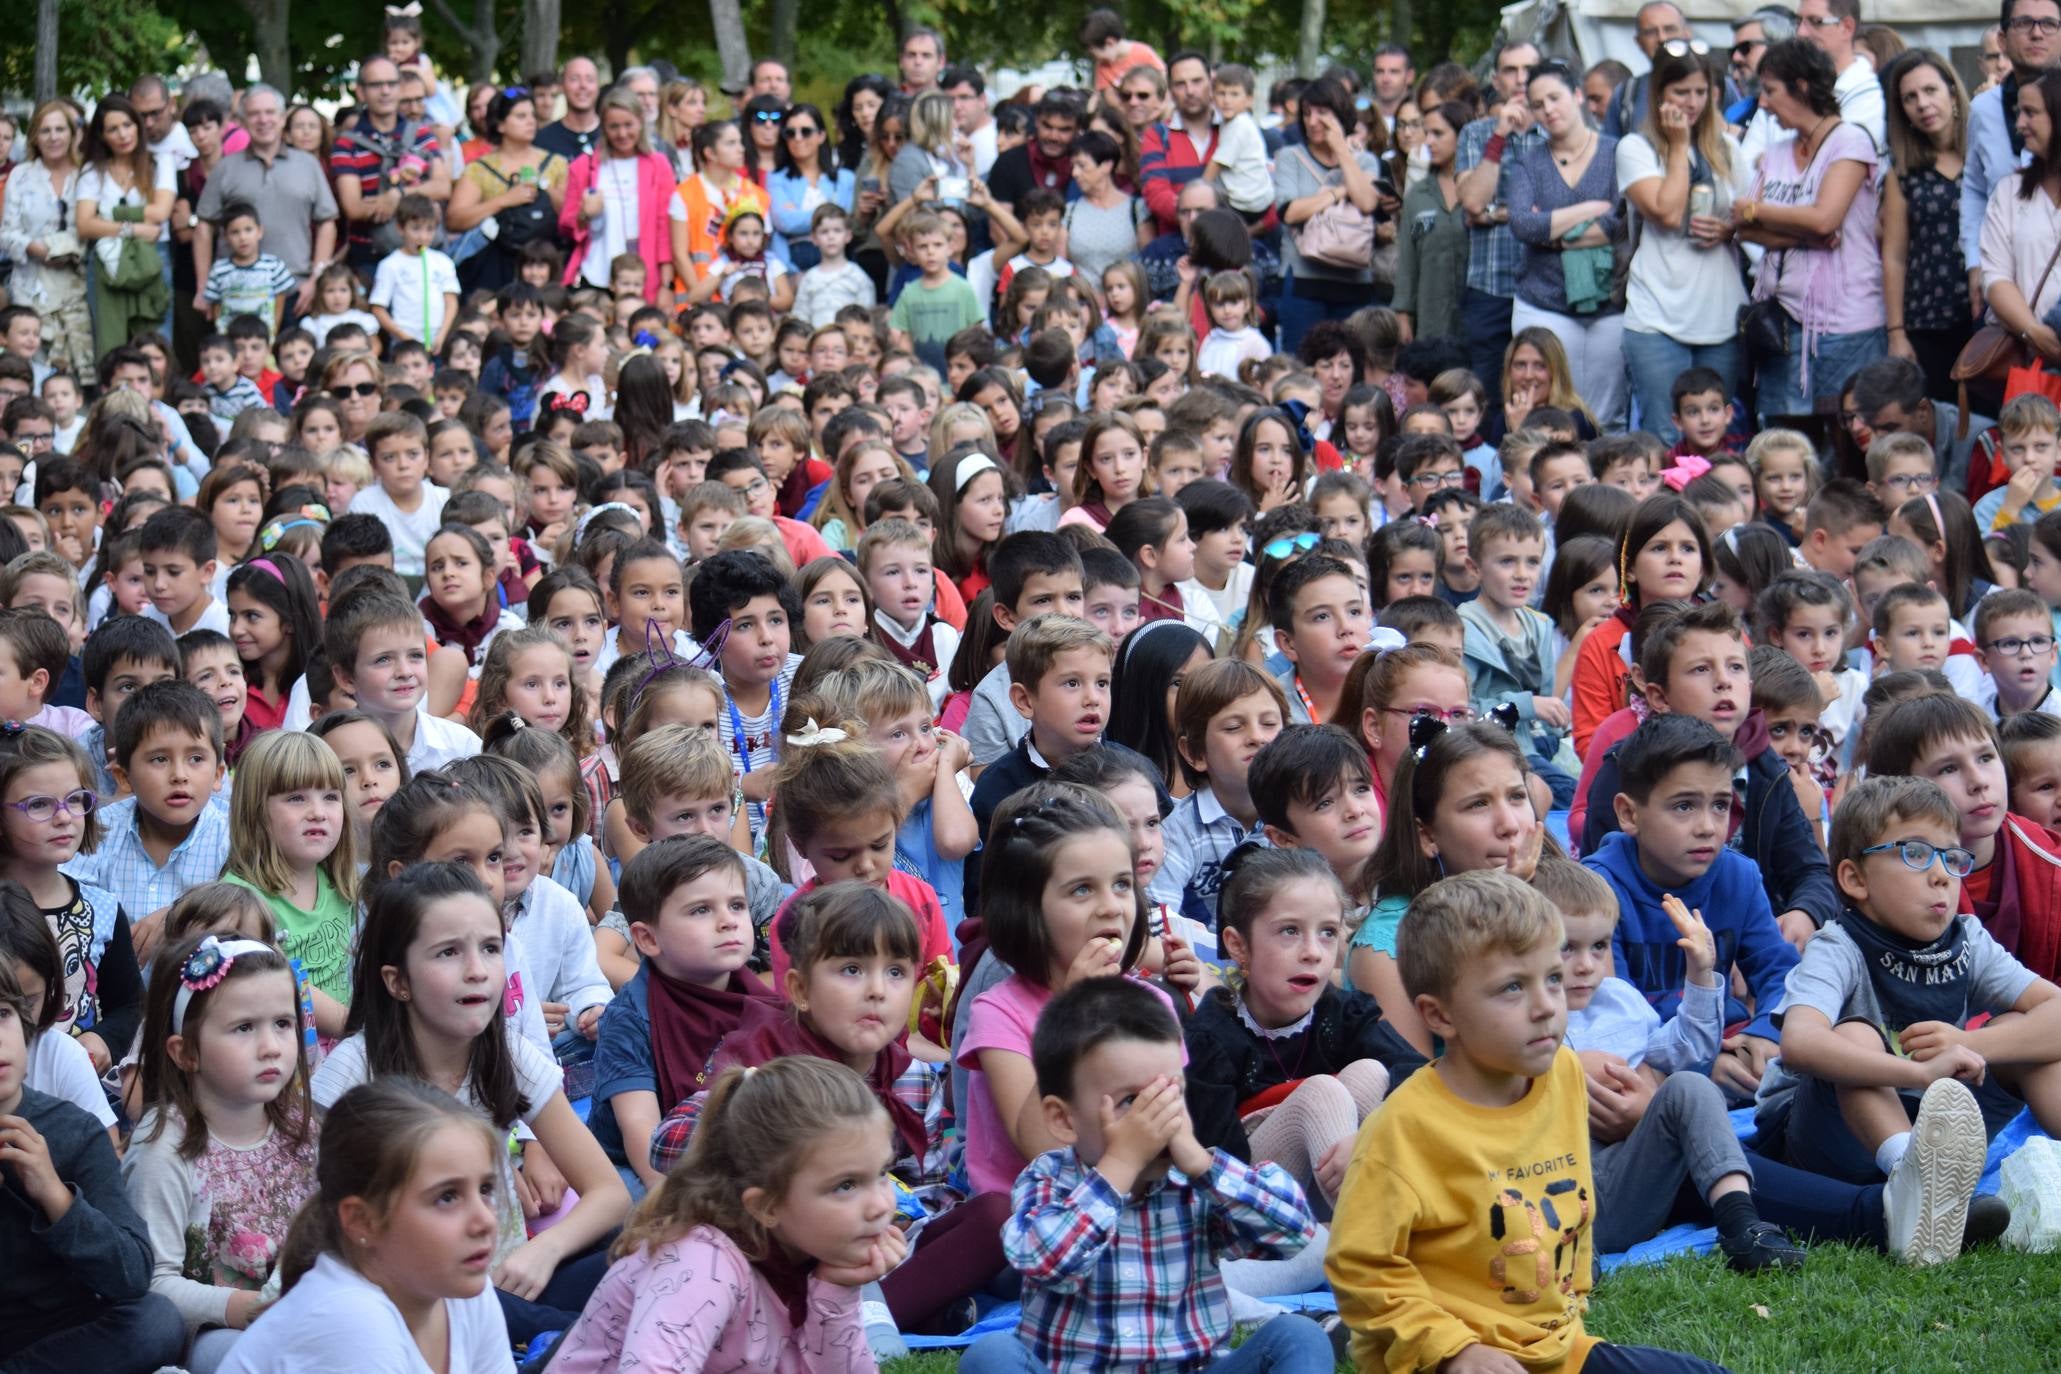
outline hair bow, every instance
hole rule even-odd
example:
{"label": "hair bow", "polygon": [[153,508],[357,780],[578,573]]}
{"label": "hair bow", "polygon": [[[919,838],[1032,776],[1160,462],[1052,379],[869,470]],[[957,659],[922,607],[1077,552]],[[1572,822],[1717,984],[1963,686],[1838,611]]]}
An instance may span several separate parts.
{"label": "hair bow", "polygon": [[641,521],[642,517],[634,507],[622,502],[610,501],[594,507],[584,514],[576,524],[574,542],[576,546],[583,539],[594,520],[605,512],[612,511],[622,511],[638,517]]}
{"label": "hair bow", "polygon": [[518,713],[509,712],[507,716],[510,730],[518,731],[528,728],[528,724]]}
{"label": "hair bow", "polygon": [[385,13],[390,16],[419,18],[422,14],[423,8],[419,0],[411,0],[408,4],[399,6],[391,5],[385,5]]}
{"label": "hair bow", "polygon": [[590,405],[590,395],[584,390],[552,393],[545,398],[545,410],[548,415],[568,411],[584,416]]}
{"label": "hair bow", "polygon": [[1439,529],[1439,523],[1436,515],[1417,514],[1411,517],[1414,522],[1435,531]]}
{"label": "hair bow", "polygon": [[1289,399],[1280,403],[1279,408],[1292,420],[1296,439],[1305,455],[1314,452],[1315,440],[1308,426],[1308,418],[1312,409],[1307,403],[1298,399]]}
{"label": "hair bow", "polygon": [[11,739],[16,738],[23,734],[28,727],[21,721],[11,719],[0,723],[0,737]]}
{"label": "hair bow", "polygon": [[1380,655],[1407,647],[1408,642],[1407,637],[1401,632],[1391,627],[1378,625],[1370,629],[1363,651]]}
{"label": "hair bow", "polygon": [[814,717],[808,717],[801,733],[787,736],[787,743],[799,749],[843,742],[849,738],[848,732],[835,726],[820,726]]}
{"label": "hair bow", "polygon": [[1412,758],[1421,762],[1429,747],[1450,728],[1444,719],[1427,713],[1414,715],[1410,719],[1408,739]]}
{"label": "hair bow", "polygon": [[246,955],[275,952],[270,945],[250,939],[221,940],[212,934],[203,939],[180,967],[178,975],[181,984],[174,1003],[171,1024],[173,1034],[183,1034],[183,1024],[192,997],[195,993],[212,989],[225,979],[237,959]]}
{"label": "hair bow", "polygon": [[657,335],[648,330],[639,330],[632,337],[632,342],[640,348],[649,349],[655,348],[660,341]]}

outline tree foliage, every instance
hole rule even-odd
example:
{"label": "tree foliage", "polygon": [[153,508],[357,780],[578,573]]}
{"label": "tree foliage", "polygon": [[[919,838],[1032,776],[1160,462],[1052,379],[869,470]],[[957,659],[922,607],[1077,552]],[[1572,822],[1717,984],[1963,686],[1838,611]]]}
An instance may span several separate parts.
{"label": "tree foliage", "polygon": [[[183,25],[162,7],[145,0],[61,0],[58,57],[59,90],[125,90],[138,73],[172,70],[191,55]],[[27,93],[33,88],[35,44],[33,3],[14,5],[15,22],[0,27],[0,89]]]}

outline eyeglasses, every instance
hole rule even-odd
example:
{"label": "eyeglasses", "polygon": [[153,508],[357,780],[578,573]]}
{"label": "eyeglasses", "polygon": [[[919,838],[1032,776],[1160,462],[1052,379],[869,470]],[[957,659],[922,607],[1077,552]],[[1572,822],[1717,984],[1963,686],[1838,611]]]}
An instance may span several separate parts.
{"label": "eyeglasses", "polygon": [[361,398],[373,397],[380,394],[381,388],[378,383],[363,382],[355,384],[342,384],[329,387],[327,392],[333,399],[342,400],[355,396]]}
{"label": "eyeglasses", "polygon": [[2061,19],[2020,16],[2012,19],[2007,27],[2016,33],[2025,34],[2036,32],[2045,36],[2052,36],[2061,32]]}
{"label": "eyeglasses", "polygon": [[1660,44],[1659,51],[1673,57],[1681,57],[1693,54],[1700,57],[1708,56],[1711,50],[1708,44],[1699,39],[1673,39]]}
{"label": "eyeglasses", "polygon": [[740,490],[747,497],[759,496],[770,488],[770,481],[765,476],[757,476]]}
{"label": "eyeglasses", "polygon": [[1798,22],[1810,24],[1822,28],[1837,27],[1845,21],[1840,17],[1828,13],[1823,15],[1809,16],[1798,16]]}
{"label": "eyeglasses", "polygon": [[1944,870],[1952,877],[1965,878],[1975,866],[1975,857],[1972,851],[1958,846],[1940,847],[1923,840],[1907,839],[1866,847],[1860,852],[1863,857],[1882,852],[1896,852],[1904,865],[1911,870],[1922,873],[1928,869],[1936,857]]}
{"label": "eyeglasses", "polygon": [[1120,92],[1120,99],[1129,103],[1137,103],[1157,99],[1157,92],[1150,90],[1129,90]]}
{"label": "eyeglasses", "polygon": [[1322,540],[1319,534],[1308,531],[1291,536],[1284,536],[1271,541],[1262,548],[1263,557],[1275,559],[1286,559],[1300,552],[1307,552],[1315,548]]}
{"label": "eyeglasses", "polygon": [[98,806],[99,798],[92,790],[81,788],[60,796],[42,795],[31,796],[20,801],[6,804],[33,822],[46,822],[60,814],[84,817],[90,815]]}
{"label": "eyeglasses", "polygon": [[376,90],[397,89],[400,83],[398,79],[379,81],[361,78],[359,83],[362,88],[368,90]]}
{"label": "eyeglasses", "polygon": [[1915,472],[1889,475],[1882,479],[1882,486],[1901,492],[1907,496],[1923,494],[1937,489],[1938,479],[1934,474]]}
{"label": "eyeglasses", "polygon": [[1447,489],[1457,489],[1463,487],[1465,482],[1465,470],[1435,473],[1427,472],[1416,473],[1407,479],[1406,485],[1418,487],[1426,490]]}
{"label": "eyeglasses", "polygon": [[1985,650],[2009,657],[2037,656],[2052,651],[2057,641],[2053,635],[2034,635],[2025,637],[2005,637],[1991,641],[1984,646]]}
{"label": "eyeglasses", "polygon": [[169,107],[164,105],[149,109],[136,108],[135,113],[140,120],[148,121],[154,120],[164,115]]}
{"label": "eyeglasses", "polygon": [[754,113],[753,118],[756,123],[780,123],[785,117],[784,111],[775,110],[761,110]]}
{"label": "eyeglasses", "polygon": [[1414,120],[1398,119],[1395,126],[1399,132],[1406,131],[1415,131],[1424,129],[1424,120],[1420,119]]}
{"label": "eyeglasses", "polygon": [[790,139],[819,136],[823,131],[810,126],[789,124],[785,126],[782,131],[783,136]]}

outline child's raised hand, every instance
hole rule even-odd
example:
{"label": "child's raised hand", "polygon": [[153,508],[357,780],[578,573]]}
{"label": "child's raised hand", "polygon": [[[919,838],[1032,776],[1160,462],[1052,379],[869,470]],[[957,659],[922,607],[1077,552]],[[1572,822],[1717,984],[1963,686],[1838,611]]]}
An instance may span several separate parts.
{"label": "child's raised hand", "polygon": [[1164,1151],[1187,1121],[1180,1082],[1164,1075],[1154,1080],[1133,1099],[1129,1109],[1119,1114],[1114,1099],[1105,1094],[1096,1108],[1105,1144],[1105,1157],[1141,1171]]}
{"label": "child's raised hand", "polygon": [[938,729],[935,735],[938,747],[937,754],[939,771],[948,775],[954,775],[968,766],[971,761],[970,746],[962,736],[952,731]]}
{"label": "child's raised hand", "polygon": [[1200,989],[1203,978],[1202,963],[1185,941],[1169,932],[1161,940],[1164,958],[1161,974],[1165,981],[1180,989],[1192,998]]}
{"label": "child's raised hand", "polygon": [[1075,956],[1066,973],[1064,983],[1068,988],[1087,979],[1119,975],[1122,971],[1123,942],[1115,937],[1103,938],[1090,938]]}
{"label": "child's raised hand", "polygon": [[1690,980],[1702,986],[1712,986],[1716,958],[1714,937],[1698,911],[1691,911],[1675,894],[1667,893],[1661,898],[1663,909],[1680,935],[1677,944],[1686,955]]}
{"label": "child's raised hand", "polygon": [[909,1244],[905,1233],[891,1224],[871,1244],[864,1262],[853,1265],[835,1265],[818,1262],[815,1275],[826,1282],[852,1288],[858,1288],[878,1280],[898,1266],[908,1253]]}
{"label": "child's raised hand", "polygon": [[1546,825],[1542,819],[1534,818],[1530,830],[1510,857],[1507,866],[1507,871],[1522,881],[1529,882],[1533,877],[1542,854]]}

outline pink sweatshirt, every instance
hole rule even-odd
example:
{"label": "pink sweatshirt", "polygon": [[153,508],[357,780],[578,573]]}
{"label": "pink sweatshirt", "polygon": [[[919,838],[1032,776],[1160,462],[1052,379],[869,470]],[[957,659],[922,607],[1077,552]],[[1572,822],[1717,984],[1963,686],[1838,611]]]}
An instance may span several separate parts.
{"label": "pink sweatshirt", "polygon": [[675,1240],[621,1259],[611,1266],[552,1360],[552,1374],[591,1374],[636,1368],[656,1370],[746,1369],[771,1374],[878,1374],[861,1325],[859,1290],[810,1279],[805,1322],[796,1330],[783,1303],[726,1233],[699,1225]]}

